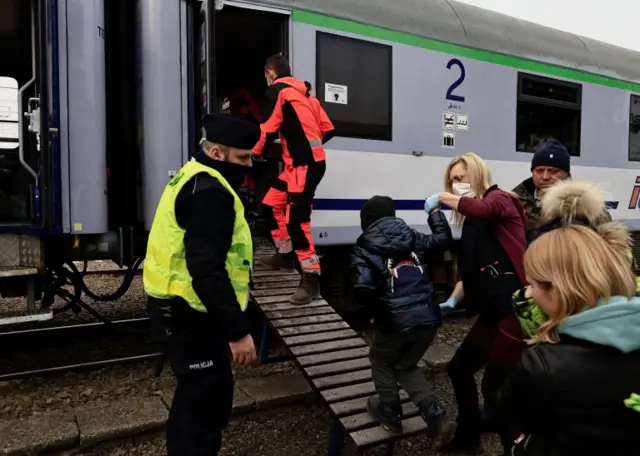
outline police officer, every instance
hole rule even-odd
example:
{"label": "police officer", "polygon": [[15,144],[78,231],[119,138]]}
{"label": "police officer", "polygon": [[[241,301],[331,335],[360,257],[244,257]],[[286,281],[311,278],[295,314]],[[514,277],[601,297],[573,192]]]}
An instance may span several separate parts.
{"label": "police officer", "polygon": [[149,297],[149,308],[171,306],[171,331],[168,337],[168,350],[177,385],[169,417],[167,433],[168,456],[216,455],[220,449],[222,431],[228,423],[231,414],[234,385],[230,361],[245,365],[256,361],[256,352],[245,313],[249,297],[249,285],[253,251],[251,235],[244,213],[243,205],[236,192],[252,162],[252,148],[261,136],[257,126],[245,120],[226,115],[212,114],[204,119],[205,138],[201,142],[202,150],[178,172],[165,189],[159,203],[149,237],[143,277],[145,290]]}

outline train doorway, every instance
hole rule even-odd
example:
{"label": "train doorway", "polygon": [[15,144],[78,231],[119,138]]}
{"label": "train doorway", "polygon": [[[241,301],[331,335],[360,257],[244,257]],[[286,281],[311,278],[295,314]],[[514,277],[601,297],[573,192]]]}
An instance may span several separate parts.
{"label": "train doorway", "polygon": [[39,98],[37,75],[39,24],[39,12],[34,1],[0,0],[0,225],[29,225],[35,223],[35,198],[36,180],[30,171],[38,168],[39,147],[37,135],[31,132],[29,120],[24,117],[25,111],[33,112],[32,108],[37,108],[37,103],[33,103]]}
{"label": "train doorway", "polygon": [[[243,117],[258,124],[261,120],[265,93],[267,86],[264,75],[264,63],[269,56],[280,53],[289,58],[289,38],[290,12],[232,2],[225,2],[224,7],[213,15],[213,31],[210,69],[213,83],[210,87],[211,93],[209,100],[212,104],[210,111],[226,113]],[[260,203],[267,190],[269,180],[278,175],[281,166],[280,159],[281,150],[280,145],[276,143],[265,152],[269,160],[265,163],[258,164],[253,168],[251,185],[242,189],[240,196],[244,200],[248,217],[258,224],[262,221],[262,208]]]}

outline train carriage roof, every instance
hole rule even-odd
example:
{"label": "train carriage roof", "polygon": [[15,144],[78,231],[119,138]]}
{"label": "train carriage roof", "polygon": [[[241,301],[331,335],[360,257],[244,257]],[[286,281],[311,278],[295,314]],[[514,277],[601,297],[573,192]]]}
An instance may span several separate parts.
{"label": "train carriage roof", "polygon": [[640,53],[584,37],[546,27],[498,13],[451,0],[262,0],[261,3],[290,7],[389,29],[436,40],[562,66],[636,83],[640,83]]}

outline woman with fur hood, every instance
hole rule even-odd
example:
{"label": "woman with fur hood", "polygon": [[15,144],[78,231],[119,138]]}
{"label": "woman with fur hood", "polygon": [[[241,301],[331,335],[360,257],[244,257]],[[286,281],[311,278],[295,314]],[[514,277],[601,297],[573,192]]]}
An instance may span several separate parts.
{"label": "woman with fur hood", "polygon": [[[640,428],[640,415],[636,410],[637,397],[633,393],[640,383],[640,298],[636,297],[636,277],[629,267],[627,252],[631,243],[627,228],[616,222],[596,224],[593,219],[581,220],[572,217],[569,223],[565,220],[536,239],[525,253],[524,266],[532,297],[547,318],[538,328],[529,348],[523,350],[520,360],[498,392],[498,417],[521,430],[522,434],[516,441],[508,454],[515,456],[556,456],[591,455],[626,456],[638,454],[637,433]],[[576,208],[576,198],[566,198],[570,205],[567,212]]]}
{"label": "woman with fur hood", "polygon": [[[545,233],[569,224],[577,224],[592,227],[597,227],[612,220],[606,208],[604,193],[595,185],[589,182],[573,180],[566,180],[559,182],[547,190],[541,202],[541,211],[542,219],[546,221],[537,228],[534,239]],[[534,337],[537,329],[547,318],[545,314],[535,302],[531,295],[531,287],[529,286],[514,292],[513,301],[517,316],[524,333],[530,338]],[[633,268],[634,264],[631,250],[627,249],[624,253]],[[640,280],[636,279],[638,291],[640,289]]]}

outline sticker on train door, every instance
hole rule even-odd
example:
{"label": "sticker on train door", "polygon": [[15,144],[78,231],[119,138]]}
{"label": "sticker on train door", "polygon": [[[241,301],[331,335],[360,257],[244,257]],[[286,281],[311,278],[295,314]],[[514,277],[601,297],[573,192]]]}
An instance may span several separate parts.
{"label": "sticker on train door", "polygon": [[442,147],[445,148],[455,148],[455,132],[443,131],[443,138]]}

